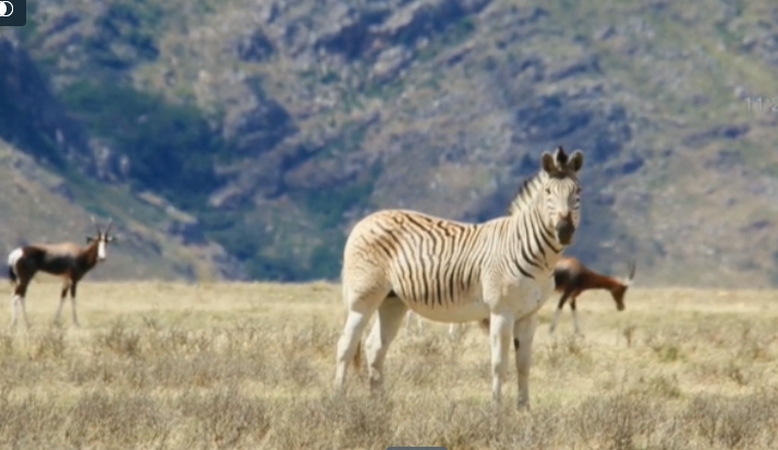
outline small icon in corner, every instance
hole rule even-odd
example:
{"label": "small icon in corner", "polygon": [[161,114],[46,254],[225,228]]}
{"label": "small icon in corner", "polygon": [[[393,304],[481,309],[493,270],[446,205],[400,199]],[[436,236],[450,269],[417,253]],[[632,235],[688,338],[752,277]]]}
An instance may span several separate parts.
{"label": "small icon in corner", "polygon": [[9,26],[19,27],[26,25],[26,0],[2,0],[0,3],[0,27]]}

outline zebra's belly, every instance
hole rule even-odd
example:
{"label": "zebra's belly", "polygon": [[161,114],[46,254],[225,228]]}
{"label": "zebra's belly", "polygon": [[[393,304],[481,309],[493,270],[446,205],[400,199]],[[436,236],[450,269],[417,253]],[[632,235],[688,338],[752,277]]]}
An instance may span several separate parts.
{"label": "zebra's belly", "polygon": [[406,302],[407,306],[417,314],[429,320],[447,323],[456,322],[468,322],[488,318],[490,313],[489,307],[479,299],[473,301],[444,305],[445,306],[438,305],[430,306],[421,302]]}

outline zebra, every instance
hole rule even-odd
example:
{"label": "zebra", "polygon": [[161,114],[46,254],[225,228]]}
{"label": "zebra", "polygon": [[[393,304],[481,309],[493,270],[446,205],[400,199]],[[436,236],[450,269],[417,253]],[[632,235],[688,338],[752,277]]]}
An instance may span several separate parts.
{"label": "zebra", "polygon": [[369,384],[372,392],[383,386],[382,368],[389,346],[396,335],[409,308],[421,317],[440,322],[463,322],[489,319],[492,378],[492,402],[499,405],[506,374],[510,344],[513,339],[518,380],[517,409],[529,409],[529,392],[528,379],[531,362],[531,346],[537,322],[536,313],[554,289],[553,269],[566,247],[574,243],[574,234],[580,222],[580,184],[577,175],[583,165],[583,153],[579,149],[568,155],[561,145],[552,153],[542,152],[539,172],[524,182],[509,208],[509,215],[480,223],[468,223],[449,220],[407,209],[386,209],[371,213],[355,224],[348,236],[344,248],[341,278],[346,318],[336,351],[335,390],[340,393],[344,385],[348,363],[360,364],[361,336],[373,314],[377,312],[377,318],[366,341]]}

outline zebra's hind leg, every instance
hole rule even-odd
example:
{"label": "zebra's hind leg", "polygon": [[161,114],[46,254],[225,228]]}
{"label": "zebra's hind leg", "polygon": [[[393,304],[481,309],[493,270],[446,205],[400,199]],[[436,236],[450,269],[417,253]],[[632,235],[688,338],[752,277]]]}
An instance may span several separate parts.
{"label": "zebra's hind leg", "polygon": [[387,294],[380,292],[375,292],[367,295],[347,295],[347,299],[346,304],[348,308],[348,313],[343,331],[338,341],[337,347],[336,364],[335,388],[339,390],[344,385],[348,364],[352,361],[357,362],[360,339],[371,317]]}
{"label": "zebra's hind leg", "polygon": [[518,392],[517,409],[522,410],[529,410],[529,376],[531,364],[531,352],[534,335],[537,324],[537,316],[534,312],[531,316],[523,318],[515,322],[513,331],[514,339],[515,362],[517,371],[518,383]]}
{"label": "zebra's hind leg", "polygon": [[383,365],[389,346],[396,336],[408,309],[406,305],[400,300],[396,298],[387,298],[378,309],[377,318],[366,341],[366,349],[371,391],[380,388],[383,384]]}

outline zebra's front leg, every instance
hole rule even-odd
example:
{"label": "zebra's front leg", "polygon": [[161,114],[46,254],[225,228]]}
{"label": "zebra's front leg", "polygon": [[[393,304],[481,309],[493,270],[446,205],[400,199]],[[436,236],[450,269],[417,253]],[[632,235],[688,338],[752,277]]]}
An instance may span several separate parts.
{"label": "zebra's front leg", "polygon": [[529,316],[516,321],[513,328],[515,359],[518,381],[518,392],[517,409],[522,410],[529,410],[529,376],[531,364],[531,354],[533,339],[537,323],[537,314],[534,313]]}
{"label": "zebra's front leg", "polygon": [[509,350],[513,333],[514,320],[512,315],[505,313],[496,314],[492,313],[490,316],[490,339],[493,381],[492,398],[494,404],[499,405],[501,401],[502,384],[506,377],[509,358]]}
{"label": "zebra's front leg", "polygon": [[383,384],[383,365],[389,346],[396,336],[402,324],[405,315],[408,308],[402,301],[394,298],[390,298],[385,300],[378,309],[377,318],[368,337],[366,344],[366,349],[371,391],[381,388]]}

